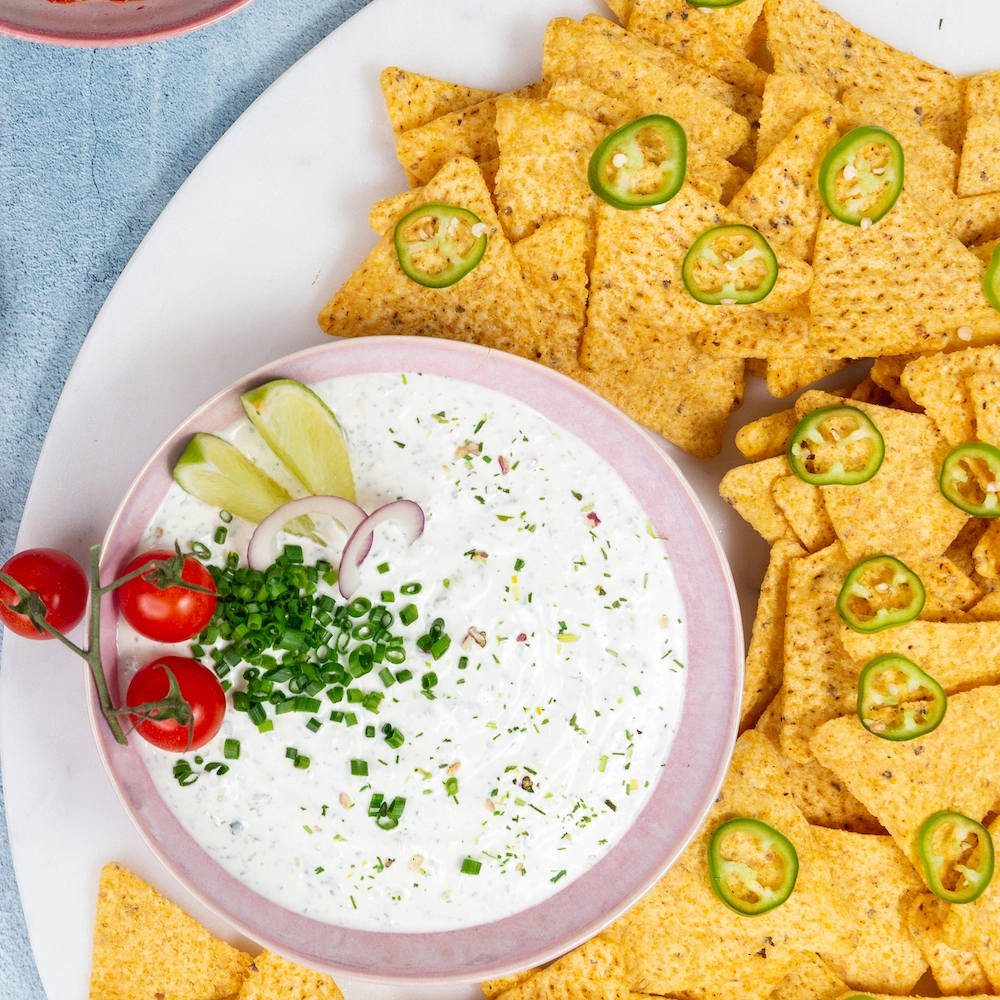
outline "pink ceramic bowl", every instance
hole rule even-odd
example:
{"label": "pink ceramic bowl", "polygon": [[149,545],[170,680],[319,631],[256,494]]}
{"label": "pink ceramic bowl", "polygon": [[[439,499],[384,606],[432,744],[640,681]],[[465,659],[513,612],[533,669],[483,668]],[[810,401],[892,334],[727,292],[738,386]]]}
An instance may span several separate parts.
{"label": "pink ceramic bowl", "polygon": [[[108,578],[130,558],[171,482],[171,467],[194,431],[219,431],[243,416],[238,394],[269,380],[288,377],[307,383],[344,375],[407,371],[437,374],[504,392],[577,435],[616,469],[639,500],[669,554],[686,609],[689,647],[686,691],[679,730],[651,799],[622,840],[590,871],[541,904],[501,920],[459,930],[424,934],[357,931],[327,924],[295,914],[253,892],[217,864],[182,827],[157,792],[137,751],[114,743],[93,697],[90,714],[100,754],[123,804],[150,848],[188,889],[247,936],[308,966],[386,982],[404,980],[430,985],[480,980],[549,961],[590,937],[633,904],[660,878],[694,835],[721,785],[736,736],[742,684],[743,643],[737,599],[725,558],[699,502],[673,462],[648,434],[607,402],[570,379],[524,359],[466,344],[425,338],[375,337],[334,342],[286,357],[251,374],[213,398],[183,422],[157,450],[137,476],[107,530],[102,561]],[[106,601],[102,619],[103,654],[112,692],[118,691],[114,606]]]}
{"label": "pink ceramic bowl", "polygon": [[43,0],[0,0],[0,34],[42,43],[88,47],[114,46],[148,42],[183,34],[215,22],[247,4],[251,0],[78,0],[74,2]]}

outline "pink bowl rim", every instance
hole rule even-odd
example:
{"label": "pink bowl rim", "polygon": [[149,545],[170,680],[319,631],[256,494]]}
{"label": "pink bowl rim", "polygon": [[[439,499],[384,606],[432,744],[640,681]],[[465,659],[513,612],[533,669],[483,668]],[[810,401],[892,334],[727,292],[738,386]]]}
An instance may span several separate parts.
{"label": "pink bowl rim", "polygon": [[[230,0],[220,5],[213,5],[208,12],[192,16],[155,29],[142,31],[116,31],[75,33],[70,34],[53,29],[32,28],[6,18],[0,18],[0,35],[48,45],[86,48],[122,46],[152,42],[177,37],[214,24],[249,4],[253,0]],[[77,0],[86,3],[108,2],[112,0]],[[127,8],[127,4],[116,2],[116,6]]]}
{"label": "pink bowl rim", "polygon": [[[397,985],[403,980],[430,987],[478,981],[549,962],[593,936],[637,902],[662,876],[695,835],[722,785],[737,735],[743,671],[743,632],[736,591],[723,550],[699,500],[673,460],[648,432],[580,383],[531,361],[474,345],[430,338],[383,336],[330,342],[272,361],[222,390],[186,418],[156,449],[131,484],[109,525],[102,547],[102,579],[107,580],[132,555],[149,519],[169,485],[171,465],[195,430],[220,430],[242,416],[238,394],[264,382],[287,377],[309,383],[350,374],[411,371],[442,375],[503,391],[581,438],[612,465],[633,491],[667,549],[684,602],[688,643],[686,689],[679,728],[650,799],[620,841],[598,864],[544,902],[501,920],[451,931],[428,933],[354,931],[298,915],[254,892],[223,869],[186,832],[157,793],[137,751],[116,744],[103,720],[93,686],[88,680],[90,720],[98,750],[114,790],[143,840],[173,876],[211,911],[249,939],[304,965],[366,981]],[[113,696],[118,692],[114,604],[107,601],[102,611],[102,654]]]}

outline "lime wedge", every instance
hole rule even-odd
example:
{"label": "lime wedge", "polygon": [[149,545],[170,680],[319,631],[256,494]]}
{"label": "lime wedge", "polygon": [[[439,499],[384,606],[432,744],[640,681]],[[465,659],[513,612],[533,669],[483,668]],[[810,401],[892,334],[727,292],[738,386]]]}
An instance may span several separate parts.
{"label": "lime wedge", "polygon": [[207,433],[197,433],[174,466],[174,479],[184,490],[210,505],[224,509],[251,522],[258,523],[280,506],[293,499],[287,491],[247,458],[238,448],[221,438]]}
{"label": "lime wedge", "polygon": [[271,382],[243,394],[240,400],[248,417],[271,449],[308,491],[315,495],[334,495],[355,501],[355,488],[348,454],[338,421],[332,412],[314,392],[299,382],[285,379]]}

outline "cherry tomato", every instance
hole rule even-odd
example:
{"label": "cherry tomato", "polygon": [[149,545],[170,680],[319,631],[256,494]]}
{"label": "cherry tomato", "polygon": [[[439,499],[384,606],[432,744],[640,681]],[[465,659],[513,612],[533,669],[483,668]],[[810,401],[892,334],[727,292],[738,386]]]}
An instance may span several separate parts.
{"label": "cherry tomato", "polygon": [[[189,557],[185,560],[182,576],[185,581],[213,590],[212,595],[175,586],[160,590],[143,577],[137,577],[116,590],[120,610],[127,622],[143,636],[161,642],[180,642],[196,636],[210,621],[216,606],[215,585],[209,572],[196,558]],[[136,557],[124,568],[123,576],[152,560],[164,560],[175,556],[174,552],[166,550],[153,550]]]}
{"label": "cherry tomato", "polygon": [[[13,578],[28,590],[38,594],[46,608],[46,621],[60,632],[66,633],[78,624],[85,613],[89,589],[87,578],[75,560],[57,549],[37,548],[23,551],[12,556],[2,567],[2,572]],[[53,639],[49,633],[37,630],[26,615],[10,610],[8,604],[17,605],[20,600],[14,590],[0,581],[0,619],[11,630],[25,637],[37,639]]]}
{"label": "cherry tomato", "polygon": [[126,705],[131,707],[165,698],[169,690],[169,678],[164,667],[169,668],[177,680],[182,697],[191,707],[194,723],[193,736],[188,728],[171,719],[160,721],[131,718],[140,736],[161,749],[181,753],[201,747],[215,736],[221,726],[226,708],[225,696],[220,683],[213,671],[192,658],[167,655],[160,657],[143,666],[135,675],[129,685],[126,697]]}

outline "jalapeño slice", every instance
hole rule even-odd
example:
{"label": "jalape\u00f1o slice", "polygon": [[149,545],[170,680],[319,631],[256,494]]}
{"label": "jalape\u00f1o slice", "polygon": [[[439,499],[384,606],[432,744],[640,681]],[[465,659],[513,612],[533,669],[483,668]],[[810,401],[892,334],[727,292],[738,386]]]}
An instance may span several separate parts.
{"label": "jalape\u00f1o slice", "polygon": [[918,575],[898,559],[888,555],[879,555],[865,560],[855,566],[847,575],[836,602],[838,612],[843,621],[854,631],[865,634],[875,633],[887,628],[913,621],[922,611],[925,601],[925,590]]}
{"label": "jalape\u00f1o slice", "polygon": [[792,472],[801,479],[813,485],[858,485],[868,481],[878,472],[884,457],[884,441],[880,432],[870,418],[858,408],[846,405],[821,408],[806,416],[796,427],[789,440],[786,454]]}
{"label": "jalape\u00f1o slice", "polygon": [[688,251],[682,265],[682,278],[686,289],[698,302],[711,305],[749,304],[759,302],[768,295],[777,280],[778,264],[774,253],[765,237],[750,226],[735,224],[713,227],[697,238]]}
{"label": "jalape\u00f1o slice", "polygon": [[995,310],[1000,311],[1000,244],[993,249],[990,261],[983,278],[983,288],[985,296]]}
{"label": "jalape\u00f1o slice", "polygon": [[880,738],[896,742],[908,741],[933,731],[943,720],[947,706],[947,697],[941,685],[911,660],[897,653],[888,653],[877,657],[867,664],[860,675],[858,685],[857,714],[864,728]]}
{"label": "jalape\u00f1o slice", "polygon": [[978,822],[957,812],[942,811],[933,814],[924,821],[917,834],[917,846],[929,888],[940,898],[952,903],[968,903],[979,897],[990,883],[994,868],[994,848],[989,831]]}
{"label": "jalape\u00f1o slice", "polygon": [[683,184],[686,171],[687,145],[686,135],[681,125],[673,119],[662,115],[649,115],[627,124],[604,139],[594,152],[589,163],[588,178],[591,189],[600,198],[619,209],[632,210],[665,203],[675,196]]}
{"label": "jalape\u00f1o slice", "polygon": [[889,131],[876,126],[861,126],[846,134],[824,157],[819,171],[818,184],[823,202],[834,217],[847,224],[864,227],[879,220],[893,207],[903,187],[904,169],[904,154],[899,142]]}
{"label": "jalape\u00f1o slice", "polygon": [[425,287],[442,288],[454,284],[476,267],[484,255],[487,245],[486,225],[471,211],[457,206],[438,204],[425,204],[413,209],[399,220],[394,231],[394,241],[400,266],[408,278]]}
{"label": "jalape\u00f1o slice", "polygon": [[1000,488],[1000,449],[986,443],[968,442],[959,445],[950,452],[943,462],[939,482],[940,491],[949,502],[968,514],[982,518],[1000,517],[1000,504],[997,493]]}
{"label": "jalape\u00f1o slice", "polygon": [[720,901],[738,913],[749,916],[759,915],[775,908],[788,899],[796,882],[799,864],[795,847],[783,834],[758,820],[746,817],[736,817],[720,825],[713,834],[708,849],[711,888]]}

